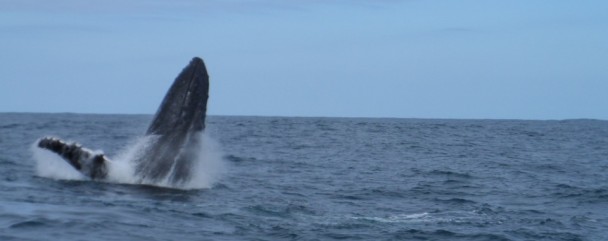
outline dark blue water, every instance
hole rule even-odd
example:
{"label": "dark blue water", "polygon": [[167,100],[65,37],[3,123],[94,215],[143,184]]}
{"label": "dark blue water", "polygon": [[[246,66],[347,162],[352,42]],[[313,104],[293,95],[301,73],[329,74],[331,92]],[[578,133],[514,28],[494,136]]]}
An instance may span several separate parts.
{"label": "dark blue water", "polygon": [[222,147],[227,171],[211,188],[190,190],[173,189],[150,186],[46,178],[38,176],[30,147],[37,138],[50,135],[78,141],[90,147],[102,149],[111,157],[125,148],[144,132],[151,116],[120,115],[23,114],[0,114],[0,240],[476,240],[608,240],[608,121],[586,120],[548,121],[314,118],[212,117],[208,119],[208,132]]}

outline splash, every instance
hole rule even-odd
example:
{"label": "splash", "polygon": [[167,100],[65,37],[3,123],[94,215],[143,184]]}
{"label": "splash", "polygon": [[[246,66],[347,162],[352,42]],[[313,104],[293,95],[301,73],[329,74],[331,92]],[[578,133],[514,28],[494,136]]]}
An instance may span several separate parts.
{"label": "splash", "polygon": [[202,141],[200,145],[198,158],[193,167],[193,175],[191,180],[183,185],[183,188],[188,189],[192,189],[211,188],[221,177],[225,170],[225,163],[223,157],[224,155],[218,142],[206,135],[202,133]]}
{"label": "splash", "polygon": [[[203,133],[201,136],[201,141],[199,146],[195,147],[195,159],[191,168],[191,178],[187,181],[178,185],[172,184],[166,179],[155,182],[143,179],[135,175],[135,161],[145,154],[145,150],[146,152],[157,139],[153,136],[146,136],[138,138],[131,143],[114,158],[108,164],[108,176],[104,181],[115,183],[152,185],[171,188],[184,189],[198,189],[211,188],[221,177],[225,170],[225,164],[223,158],[223,153],[219,144],[214,139]],[[64,160],[60,157],[53,153],[39,148],[38,149],[35,144],[31,147],[36,164],[36,171],[39,176],[56,179],[71,180],[88,180],[81,173],[77,171]],[[102,151],[94,151],[98,154]]]}

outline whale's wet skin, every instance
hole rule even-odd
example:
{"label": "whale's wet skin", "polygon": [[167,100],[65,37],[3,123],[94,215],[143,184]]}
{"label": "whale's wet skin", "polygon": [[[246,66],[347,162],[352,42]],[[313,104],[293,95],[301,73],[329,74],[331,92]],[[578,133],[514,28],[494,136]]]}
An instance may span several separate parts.
{"label": "whale's wet skin", "polygon": [[[132,176],[135,183],[155,184],[178,187],[191,180],[193,175],[192,171],[200,158],[203,143],[209,86],[209,77],[203,61],[199,58],[194,58],[183,70],[178,76],[168,91],[145,134],[144,143],[136,146],[135,153],[128,161],[133,172]],[[69,142],[53,137],[45,137],[38,140],[37,147],[56,153],[84,176],[94,180],[106,180],[111,177],[120,164],[116,164],[100,151],[95,152],[75,142]]]}

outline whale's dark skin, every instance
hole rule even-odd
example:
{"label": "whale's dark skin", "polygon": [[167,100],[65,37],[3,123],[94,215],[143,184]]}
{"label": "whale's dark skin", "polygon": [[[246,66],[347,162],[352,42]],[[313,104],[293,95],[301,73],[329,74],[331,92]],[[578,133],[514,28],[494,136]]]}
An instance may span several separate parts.
{"label": "whale's dark skin", "polygon": [[[209,86],[209,77],[204,63],[202,59],[195,56],[177,77],[165,96],[145,134],[151,142],[135,162],[135,175],[142,182],[154,182],[166,179],[171,184],[178,184],[189,180],[191,176],[190,169],[197,157],[197,149],[201,141],[201,134],[205,128],[205,124]],[[59,155],[84,175],[95,180],[102,180],[107,177],[109,160],[102,154],[95,154],[89,150],[75,143],[68,143],[52,137],[46,137],[38,140],[38,147],[49,150]]]}
{"label": "whale's dark skin", "polygon": [[199,58],[194,58],[186,68],[180,73],[167,93],[145,135],[152,135],[158,138],[145,154],[137,161],[136,174],[147,180],[159,180],[170,174],[169,181],[173,183],[178,183],[189,179],[191,162],[197,157],[191,150],[200,144],[200,133],[205,129],[205,123],[209,86],[209,77],[204,62]]}

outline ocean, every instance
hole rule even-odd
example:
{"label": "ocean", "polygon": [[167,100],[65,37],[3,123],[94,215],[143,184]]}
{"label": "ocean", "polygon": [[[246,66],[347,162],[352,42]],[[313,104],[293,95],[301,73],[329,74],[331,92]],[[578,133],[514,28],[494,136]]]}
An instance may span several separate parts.
{"label": "ocean", "polygon": [[213,162],[201,164],[199,184],[181,187],[142,185],[119,181],[101,182],[82,179],[68,165],[56,166],[56,161],[42,155],[33,146],[37,139],[49,135],[79,142],[92,149],[102,150],[111,158],[123,155],[143,135],[152,115],[36,114],[2,113],[0,119],[0,240],[419,240],[608,240],[608,120],[564,120],[554,121],[343,118],[307,118],[210,116],[207,121],[206,135],[214,147],[204,148]]}

